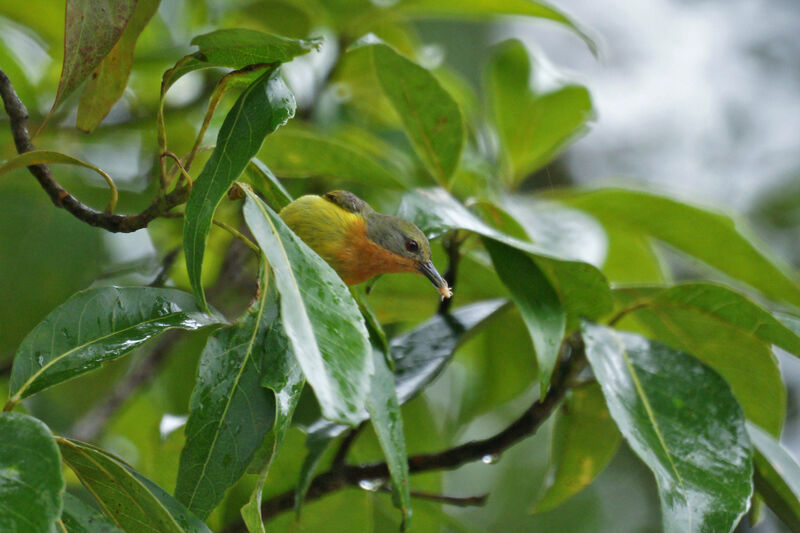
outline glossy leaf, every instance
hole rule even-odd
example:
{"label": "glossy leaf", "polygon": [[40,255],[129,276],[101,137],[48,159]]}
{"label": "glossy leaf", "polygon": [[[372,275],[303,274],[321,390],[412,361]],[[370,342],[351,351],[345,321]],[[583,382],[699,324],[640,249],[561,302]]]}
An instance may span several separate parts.
{"label": "glossy leaf", "polygon": [[770,344],[774,344],[794,354],[800,354],[800,338],[751,300],[723,286],[709,283],[686,283],[661,291],[650,288],[635,288],[618,291],[617,299],[625,298],[626,306],[641,306],[630,314],[643,327],[646,334],[694,355],[710,366],[727,380],[748,418],[778,436],[786,413],[786,393],[776,358],[771,352]]}
{"label": "glossy leaf", "polygon": [[387,462],[392,483],[393,500],[396,507],[400,509],[402,513],[404,527],[408,527],[409,520],[411,516],[409,483],[409,471],[402,417],[392,372],[387,365],[384,354],[374,348],[373,357],[375,372],[371,381],[369,394],[366,406],[373,427],[377,436]]}
{"label": "glossy leaf", "polygon": [[94,496],[107,516],[111,518],[122,530],[146,533],[210,533],[208,527],[198,518],[192,514],[166,492],[116,457],[89,444],[59,437],[57,441],[65,463],[73,470],[82,483]]}
{"label": "glossy leaf", "polygon": [[200,360],[197,379],[190,403],[190,413],[186,427],[186,443],[182,451],[175,494],[176,498],[198,517],[205,519],[224,496],[226,491],[243,475],[267,433],[274,426],[276,405],[275,394],[261,386],[267,336],[277,317],[279,304],[269,290],[262,290],[260,297],[250,310],[234,325],[221,329],[209,338]]}
{"label": "glossy leaf", "polygon": [[137,0],[132,15],[119,39],[102,61],[92,73],[79,101],[76,122],[76,126],[83,131],[90,132],[96,128],[124,92],[132,66],[135,46],[140,34],[157,10],[161,0]]}
{"label": "glossy leaf", "polygon": [[0,531],[40,533],[49,533],[53,525],[60,515],[65,482],[62,474],[60,454],[50,431],[44,423],[33,417],[19,413],[1,413],[0,418],[0,509]]}
{"label": "glossy leaf", "polygon": [[277,71],[271,70],[262,75],[241,94],[227,115],[219,132],[215,149],[194,184],[186,207],[184,227],[184,250],[189,277],[194,293],[205,307],[206,301],[201,282],[201,275],[206,244],[214,212],[229,188],[244,170],[250,160],[258,151],[265,137],[294,116],[295,104],[293,96]]}
{"label": "glossy leaf", "polygon": [[432,238],[454,229],[470,231],[533,255],[536,262],[549,278],[559,296],[564,307],[571,315],[597,318],[608,312],[612,307],[610,293],[607,282],[601,273],[590,264],[555,255],[549,250],[538,245],[509,236],[491,227],[469,211],[442,189],[417,189],[405,195],[398,211],[398,215],[413,222]]}
{"label": "glossy leaf", "polygon": [[371,349],[364,321],[347,288],[333,269],[290,230],[282,220],[247,187],[244,211],[245,219],[274,272],[276,287],[280,295],[280,311],[286,335],[306,379],[313,389],[326,417],[337,422],[354,425],[359,422],[359,414],[364,408],[372,366]]}
{"label": "glossy leaf", "polygon": [[118,528],[98,510],[88,505],[76,497],[69,493],[64,493],[64,507],[61,516],[61,521],[65,528],[67,533],[122,533],[122,531]]}
{"label": "glossy leaf", "polygon": [[569,140],[586,131],[586,122],[593,117],[592,103],[588,90],[581,86],[567,86],[548,93],[540,94],[531,89],[530,82],[531,68],[527,50],[521,42],[515,39],[499,44],[490,60],[487,77],[488,92],[495,125],[498,131],[509,171],[513,183],[521,181],[553,159],[567,144]]}
{"label": "glossy leaf", "polygon": [[613,189],[605,189],[583,193],[559,196],[559,200],[590,213],[606,226],[625,228],[631,233],[643,235],[665,243],[758,290],[770,298],[800,306],[800,285],[796,275],[764,253],[748,237],[748,230],[728,216],[679,202],[673,199],[642,192]]}
{"label": "glossy leaf", "polygon": [[368,152],[357,145],[317,131],[310,128],[288,127],[282,129],[266,141],[259,154],[273,171],[286,178],[328,177],[333,179],[358,181],[370,185],[396,187],[403,184],[402,180]]}
{"label": "glossy leaf", "polygon": [[583,333],[587,357],[601,386],[611,415],[631,447],[654,473],[659,488],[664,531],[668,533],[732,531],[748,507],[752,491],[752,459],[742,411],[724,380],[706,366],[684,353],[633,334],[619,332],[600,326],[584,324]]}
{"label": "glossy leaf", "polygon": [[253,158],[246,167],[245,172],[245,176],[250,184],[262,195],[273,210],[279,211],[292,201],[292,197],[286,190],[269,168],[256,158]]}
{"label": "glossy leaf", "polygon": [[16,402],[34,393],[97,368],[104,362],[121,357],[163,331],[174,328],[192,330],[222,322],[222,318],[204,313],[190,294],[178,290],[146,287],[98,287],[79,292],[53,311],[27,335],[17,351],[10,381],[11,402]]}
{"label": "glossy leaf", "polygon": [[558,296],[547,277],[532,258],[523,252],[502,243],[485,238],[484,245],[490,255],[497,275],[508,289],[512,299],[520,311],[533,343],[539,370],[540,394],[543,398],[548,389],[550,381],[558,356],[562,339],[565,332],[567,316]]}
{"label": "glossy leaf", "polygon": [[376,43],[363,46],[370,55],[376,76],[383,91],[400,118],[406,134],[423,162],[439,184],[445,186],[459,162],[464,142],[463,120],[457,103],[430,72],[399,54],[386,44]]}
{"label": "glossy leaf", "polygon": [[754,424],[747,424],[748,433],[755,449],[754,461],[756,468],[754,479],[756,490],[763,496],[764,500],[777,516],[793,531],[800,531],[800,466],[795,458],[772,436]]}
{"label": "glossy leaf", "polygon": [[546,490],[535,506],[534,512],[543,512],[553,509],[588,486],[605,468],[617,452],[621,440],[621,436],[608,411],[599,385],[592,383],[572,390],[560,412],[555,426],[549,470],[549,479]]}
{"label": "glossy leaf", "polygon": [[289,62],[295,57],[306,54],[312,50],[318,48],[321,42],[319,39],[293,39],[244,28],[223,29],[197,36],[191,41],[192,45],[198,46],[199,51],[184,58],[164,74],[162,91],[164,92],[182,76],[194,70],[216,67],[225,67],[239,69],[251,65]]}
{"label": "glossy leaf", "polygon": [[60,81],[51,113],[84,82],[112,49],[121,36],[136,7],[136,0],[66,0],[64,56]]}

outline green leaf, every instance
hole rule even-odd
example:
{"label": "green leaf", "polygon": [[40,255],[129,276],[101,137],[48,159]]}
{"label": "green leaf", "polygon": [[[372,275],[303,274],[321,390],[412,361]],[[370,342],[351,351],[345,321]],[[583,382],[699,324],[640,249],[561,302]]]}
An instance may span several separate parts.
{"label": "green leaf", "polygon": [[494,123],[498,131],[512,183],[518,183],[549,162],[575,137],[586,131],[586,122],[594,117],[589,91],[583,86],[567,86],[548,93],[541,94],[532,90],[530,84],[531,68],[527,50],[519,40],[513,39],[502,43],[495,48],[489,62],[487,77],[487,87]]}
{"label": "green leaf", "polygon": [[549,470],[549,479],[547,488],[535,506],[534,512],[543,512],[553,509],[588,486],[605,468],[617,452],[621,440],[621,436],[608,411],[599,385],[593,383],[588,385],[572,389],[556,420]]}
{"label": "green leaf", "polygon": [[585,42],[593,54],[597,55],[597,47],[591,38],[572,20],[563,13],[544,2],[533,0],[406,0],[398,4],[396,9],[402,13],[414,17],[441,17],[449,19],[456,19],[460,18],[473,19],[483,22],[488,17],[503,17],[512,15],[533,17],[547,19],[563,24],[578,34]]}
{"label": "green leaf", "polygon": [[432,238],[455,229],[466,230],[499,242],[532,255],[538,265],[548,277],[559,295],[563,306],[573,317],[581,316],[596,318],[608,312],[612,307],[610,291],[607,282],[599,270],[589,264],[553,254],[550,250],[536,244],[512,237],[492,228],[474,215],[442,189],[418,189],[404,195],[397,215],[413,222]]}
{"label": "green leaf", "polygon": [[165,491],[134,470],[128,465],[112,455],[89,444],[69,439],[57,438],[64,462],[73,470],[82,483],[92,494],[105,512],[122,530],[146,533],[211,533],[207,526],[198,518],[188,511]]}
{"label": "green leaf", "polygon": [[306,442],[307,454],[300,469],[298,482],[295,491],[295,496],[294,507],[296,515],[299,517],[301,512],[304,499],[313,478],[315,471],[328,447],[333,440],[332,436],[325,434],[321,433],[312,433],[307,437]]}
{"label": "green leaf", "polygon": [[295,106],[294,97],[283,81],[278,71],[269,70],[252,83],[239,97],[227,115],[219,132],[215,149],[194,184],[186,207],[184,227],[184,249],[189,277],[194,293],[203,305],[207,306],[201,280],[202,264],[209,231],[215,210],[230,187],[243,171],[252,157],[257,153],[265,137],[294,116]]}
{"label": "green leaf", "polygon": [[191,398],[190,413],[186,427],[186,443],[182,451],[175,494],[176,498],[198,517],[205,519],[222,499],[226,490],[239,480],[246,470],[267,433],[275,422],[276,401],[274,393],[261,386],[267,336],[278,316],[278,305],[273,291],[262,290],[259,298],[250,310],[235,324],[220,330],[210,337],[200,359],[197,381]]}
{"label": "green leaf", "polygon": [[393,375],[386,363],[385,355],[377,349],[373,349],[373,361],[375,372],[372,378],[366,406],[371,421],[387,462],[392,482],[393,502],[402,512],[404,528],[408,526],[411,515],[409,484],[409,471],[402,417]]}
{"label": "green leaf", "polygon": [[234,29],[223,29],[197,36],[190,43],[199,47],[199,51],[183,58],[171,69],[163,74],[162,94],[182,76],[194,70],[216,67],[224,67],[239,69],[252,65],[290,62],[295,57],[306,54],[320,46],[321,39],[293,39],[249,29],[238,28]]}
{"label": "green leaf", "polygon": [[727,216],[679,202],[668,198],[643,192],[613,189],[605,189],[583,193],[557,195],[559,200],[592,214],[603,224],[609,227],[624,228],[631,233],[642,235],[661,241],[758,290],[770,298],[800,306],[800,287],[796,275],[764,253],[746,235],[750,232],[743,225]]}
{"label": "green leaf", "polygon": [[61,468],[60,454],[50,431],[44,423],[33,417],[19,413],[1,413],[0,418],[0,510],[0,530],[36,533],[49,533],[54,523],[60,516],[65,483]]}
{"label": "green leaf", "polygon": [[587,357],[601,386],[612,417],[631,447],[655,474],[661,501],[664,532],[669,533],[732,531],[747,509],[752,490],[752,459],[742,411],[724,380],[706,366],[684,353],[633,334],[622,333],[600,326],[584,324],[583,333]]}
{"label": "green leaf", "polygon": [[773,512],[794,532],[800,531],[800,466],[790,452],[783,447],[774,437],[755,425],[748,423],[747,427],[749,436],[755,449],[754,461],[756,468],[754,479],[756,489]]}
{"label": "green leaf", "polygon": [[61,76],[55,99],[50,114],[69,96],[73,93],[95,69],[112,49],[121,36],[136,7],[136,0],[67,0],[66,6],[64,54]]}
{"label": "green leaf", "polygon": [[246,181],[250,184],[262,195],[273,210],[279,211],[288,204],[292,202],[292,197],[275,176],[270,169],[259,160],[254,157],[248,164],[245,170]]}
{"label": "green leaf", "polygon": [[519,309],[532,340],[538,365],[541,397],[546,394],[559,352],[562,338],[565,332],[567,316],[558,296],[547,277],[532,258],[523,252],[502,243],[484,238],[484,246],[489,253],[498,276],[508,289],[512,299]]}
{"label": "green leaf", "polygon": [[748,418],[777,436],[782,427],[786,412],[786,393],[777,362],[769,344],[773,344],[800,356],[800,338],[751,300],[723,286],[709,283],[686,283],[664,290],[643,287],[617,291],[617,298],[626,302],[625,306],[635,310],[630,314],[644,329],[645,334],[692,354],[710,366],[727,380]]}
{"label": "green leaf", "polygon": [[69,493],[64,493],[64,507],[61,516],[61,520],[65,528],[67,533],[122,533],[120,529],[118,528],[99,511]]}
{"label": "green leaf", "polygon": [[327,177],[338,180],[350,180],[372,185],[396,188],[405,185],[404,181],[394,174],[379,160],[356,144],[317,131],[309,127],[288,127],[282,129],[265,142],[259,154],[273,171],[286,178]]}
{"label": "green leaf", "polygon": [[457,103],[429,71],[399,54],[386,44],[375,43],[361,46],[353,52],[358,53],[363,48],[370,55],[376,76],[382,89],[400,118],[406,134],[423,162],[439,184],[445,186],[459,162],[464,143],[463,119]]}
{"label": "green leaf", "polygon": [[27,335],[21,344],[16,355],[10,381],[11,402],[15,403],[36,392],[98,368],[103,362],[121,357],[163,331],[174,328],[192,330],[222,322],[222,318],[204,313],[190,294],[178,290],[146,287],[98,287],[79,292],[53,311]]}
{"label": "green leaf", "polygon": [[79,100],[76,125],[80,129],[87,132],[93,131],[106,115],[124,92],[133,62],[133,58],[136,42],[140,34],[157,10],[161,0],[137,0],[135,5],[133,13],[118,41],[93,72]]}
{"label": "green leaf", "polygon": [[244,209],[245,220],[263,251],[273,271],[277,289],[280,295],[280,315],[292,349],[327,418],[346,424],[354,425],[359,422],[359,413],[364,409],[372,367],[371,350],[363,318],[345,285],[333,269],[290,230],[283,221],[245,185],[247,197]]}

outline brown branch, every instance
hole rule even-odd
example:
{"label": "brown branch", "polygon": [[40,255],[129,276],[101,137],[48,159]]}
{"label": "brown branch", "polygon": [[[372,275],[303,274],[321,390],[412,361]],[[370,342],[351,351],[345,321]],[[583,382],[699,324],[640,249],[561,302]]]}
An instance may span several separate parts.
{"label": "brown branch", "polygon": [[162,287],[169,277],[169,272],[177,257],[181,250],[181,247],[175,247],[164,256],[160,269],[156,276],[148,285],[150,287]]}
{"label": "brown branch", "polygon": [[[190,186],[179,186],[167,194],[158,196],[148,207],[138,214],[120,215],[98,211],[84,204],[65,189],[53,176],[48,166],[43,163],[27,167],[56,206],[64,209],[80,220],[90,225],[112,232],[128,233],[144,228],[152,221],[176,206],[186,202],[190,191]],[[10,125],[17,152],[20,154],[35,150],[27,126],[28,112],[16,93],[8,76],[0,68],[0,97],[3,101],[10,120]]]}
{"label": "brown branch", "polygon": [[[481,506],[485,505],[488,499],[489,494],[484,494],[476,496],[460,497],[437,494],[411,490],[409,494],[413,498],[436,502],[448,505],[460,507]],[[391,487],[384,485],[379,489],[383,492],[392,493]]]}
{"label": "brown branch", "polygon": [[[562,356],[553,375],[550,388],[543,398],[535,402],[516,420],[503,430],[487,439],[471,441],[437,453],[425,454],[408,457],[409,469],[411,474],[437,470],[450,470],[487,457],[496,457],[509,448],[535,432],[561,402],[575,376],[579,374],[586,364],[583,343],[579,335],[573,334],[562,344]],[[371,464],[347,465],[330,469],[314,478],[308,488],[305,501],[311,501],[347,487],[357,487],[362,480],[380,480],[389,478],[388,465],[384,462]],[[262,502],[262,516],[265,521],[294,507],[295,490],[291,489]],[[228,533],[246,532],[245,524],[240,521],[228,526],[224,531]]]}
{"label": "brown branch", "polygon": [[[460,247],[463,241],[459,240],[458,230],[448,236],[443,243],[448,255],[448,268],[443,277],[447,283],[449,287],[454,288],[456,281],[459,263],[461,258]],[[441,299],[438,310],[438,314],[447,314],[452,306],[453,297]]]}

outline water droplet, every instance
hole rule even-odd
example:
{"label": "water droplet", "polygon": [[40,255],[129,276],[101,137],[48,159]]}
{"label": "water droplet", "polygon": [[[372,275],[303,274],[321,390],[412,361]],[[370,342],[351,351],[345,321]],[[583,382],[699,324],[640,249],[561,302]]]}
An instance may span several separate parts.
{"label": "water droplet", "polygon": [[383,484],[383,480],[379,479],[369,480],[363,479],[358,482],[360,488],[372,492],[378,491]]}
{"label": "water droplet", "polygon": [[482,457],[481,460],[484,464],[495,464],[499,459],[500,458],[498,454],[487,454]]}
{"label": "water droplet", "polygon": [[43,355],[39,355],[38,358],[38,362],[40,367],[44,366],[44,357]]}

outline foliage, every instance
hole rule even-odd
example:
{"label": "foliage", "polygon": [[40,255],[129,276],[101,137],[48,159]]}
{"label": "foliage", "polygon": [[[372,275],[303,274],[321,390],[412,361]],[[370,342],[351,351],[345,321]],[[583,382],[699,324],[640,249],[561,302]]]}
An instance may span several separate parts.
{"label": "foliage", "polygon": [[[536,61],[520,41],[505,41],[486,53],[482,94],[447,66],[426,64],[415,20],[469,20],[507,16],[545,18],[593,44],[575,22],[545,3],[518,0],[369,2],[264,0],[247,4],[68,1],[64,21],[0,5],[0,29],[7,23],[64,53],[33,77],[11,39],[0,41],[0,89],[14,137],[0,142],[0,252],[4,302],[0,389],[9,394],[0,424],[0,529],[4,531],[272,531],[295,528],[282,512],[294,509],[308,530],[500,530],[506,519],[576,530],[621,530],[570,509],[591,491],[614,506],[628,506],[615,482],[661,505],[661,522],[639,525],[669,531],[731,531],[761,499],[794,531],[800,531],[800,467],[778,441],[787,414],[787,397],[774,349],[800,357],[800,284],[796,273],[751,238],[745,224],[719,212],[654,193],[609,188],[540,190],[537,174],[588,128],[594,114],[588,89],[573,83],[544,92],[530,80]],[[336,188],[350,189],[380,210],[394,212],[418,225],[432,241],[434,261],[455,288],[454,301],[441,301],[420,276],[388,275],[349,290],[331,267],[295,235],[277,214],[292,198]],[[482,505],[489,488],[494,502],[521,501],[534,515],[452,510],[448,505]],[[678,283],[660,253],[666,245],[698,267]],[[13,85],[39,128],[34,148]],[[467,485],[452,480],[491,468],[498,483],[476,474]],[[115,232],[137,231],[139,242],[87,227],[84,222]],[[647,491],[632,476],[644,466],[652,471]],[[13,232],[36,217],[35,232]],[[101,252],[101,232],[114,252]],[[93,134],[76,138],[73,126]]]}

